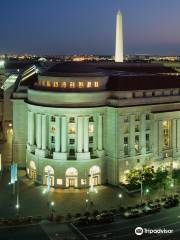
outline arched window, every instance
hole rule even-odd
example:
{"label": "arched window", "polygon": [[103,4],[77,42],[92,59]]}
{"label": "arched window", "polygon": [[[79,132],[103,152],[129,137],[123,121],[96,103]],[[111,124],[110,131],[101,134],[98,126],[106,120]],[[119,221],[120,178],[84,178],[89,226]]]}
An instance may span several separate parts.
{"label": "arched window", "polygon": [[96,166],[91,167],[89,172],[91,176],[92,175],[100,174],[100,167],[95,165]]}
{"label": "arched window", "polygon": [[76,168],[70,167],[72,168],[68,168],[66,171],[66,176],[77,176],[78,174],[78,172]]}
{"label": "arched window", "polygon": [[30,164],[29,165],[32,170],[36,170],[36,166],[34,161],[30,161]]}
{"label": "arched window", "polygon": [[44,171],[47,175],[48,173],[48,172],[52,175],[54,175],[54,170],[51,166],[47,165],[46,167],[45,165]]}

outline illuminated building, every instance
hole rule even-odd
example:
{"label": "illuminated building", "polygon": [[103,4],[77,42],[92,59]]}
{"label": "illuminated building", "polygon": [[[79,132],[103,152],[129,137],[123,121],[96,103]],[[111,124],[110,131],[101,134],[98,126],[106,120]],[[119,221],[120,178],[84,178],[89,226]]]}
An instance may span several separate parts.
{"label": "illuminated building", "polygon": [[16,82],[12,97],[13,107],[13,159],[22,167],[26,167],[28,176],[40,184],[47,184],[48,171],[51,176],[51,186],[63,188],[74,187],[80,188],[107,183],[118,185],[123,179],[126,172],[134,168],[139,168],[146,165],[157,167],[180,168],[180,148],[180,77],[174,69],[159,65],[145,64],[110,64],[60,63],[46,71],[26,70]]}

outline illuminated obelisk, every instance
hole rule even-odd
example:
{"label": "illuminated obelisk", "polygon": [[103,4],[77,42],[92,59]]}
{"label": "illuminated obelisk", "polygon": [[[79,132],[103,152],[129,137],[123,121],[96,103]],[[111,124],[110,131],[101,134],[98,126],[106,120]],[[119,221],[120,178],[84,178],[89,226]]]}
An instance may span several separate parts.
{"label": "illuminated obelisk", "polygon": [[115,56],[115,62],[123,62],[123,30],[122,15],[121,11],[118,11],[116,19],[116,39]]}

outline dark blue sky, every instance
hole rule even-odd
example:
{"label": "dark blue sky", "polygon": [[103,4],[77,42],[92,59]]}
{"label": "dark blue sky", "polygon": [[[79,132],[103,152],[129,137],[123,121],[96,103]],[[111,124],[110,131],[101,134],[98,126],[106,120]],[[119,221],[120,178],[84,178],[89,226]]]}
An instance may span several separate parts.
{"label": "dark blue sky", "polygon": [[171,54],[180,55],[180,0],[0,0],[0,52],[15,53],[59,54],[72,54],[76,53],[101,54],[114,54],[115,24],[115,16],[118,9],[122,10],[124,15],[124,41],[126,53],[141,53],[162,54],[166,55]]}

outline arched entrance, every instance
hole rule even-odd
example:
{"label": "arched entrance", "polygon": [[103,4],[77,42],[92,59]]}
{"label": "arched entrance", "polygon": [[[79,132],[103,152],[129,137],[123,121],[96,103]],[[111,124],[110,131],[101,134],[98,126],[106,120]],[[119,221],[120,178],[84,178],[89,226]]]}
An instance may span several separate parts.
{"label": "arched entrance", "polygon": [[44,184],[47,185],[48,185],[48,177],[50,174],[50,185],[53,186],[54,186],[54,170],[51,166],[47,165],[46,167],[45,165],[44,172]]}
{"label": "arched entrance", "polygon": [[89,181],[89,185],[92,186],[96,186],[101,184],[101,174],[100,167],[95,165],[96,166],[92,166],[90,169],[89,174],[90,174]]}
{"label": "arched entrance", "polygon": [[37,174],[36,173],[36,166],[34,161],[30,161],[29,168],[29,177],[35,181],[36,179]]}
{"label": "arched entrance", "polygon": [[66,187],[78,187],[78,172],[76,168],[70,167],[72,168],[68,168],[66,171],[66,175],[65,173],[66,177]]}

